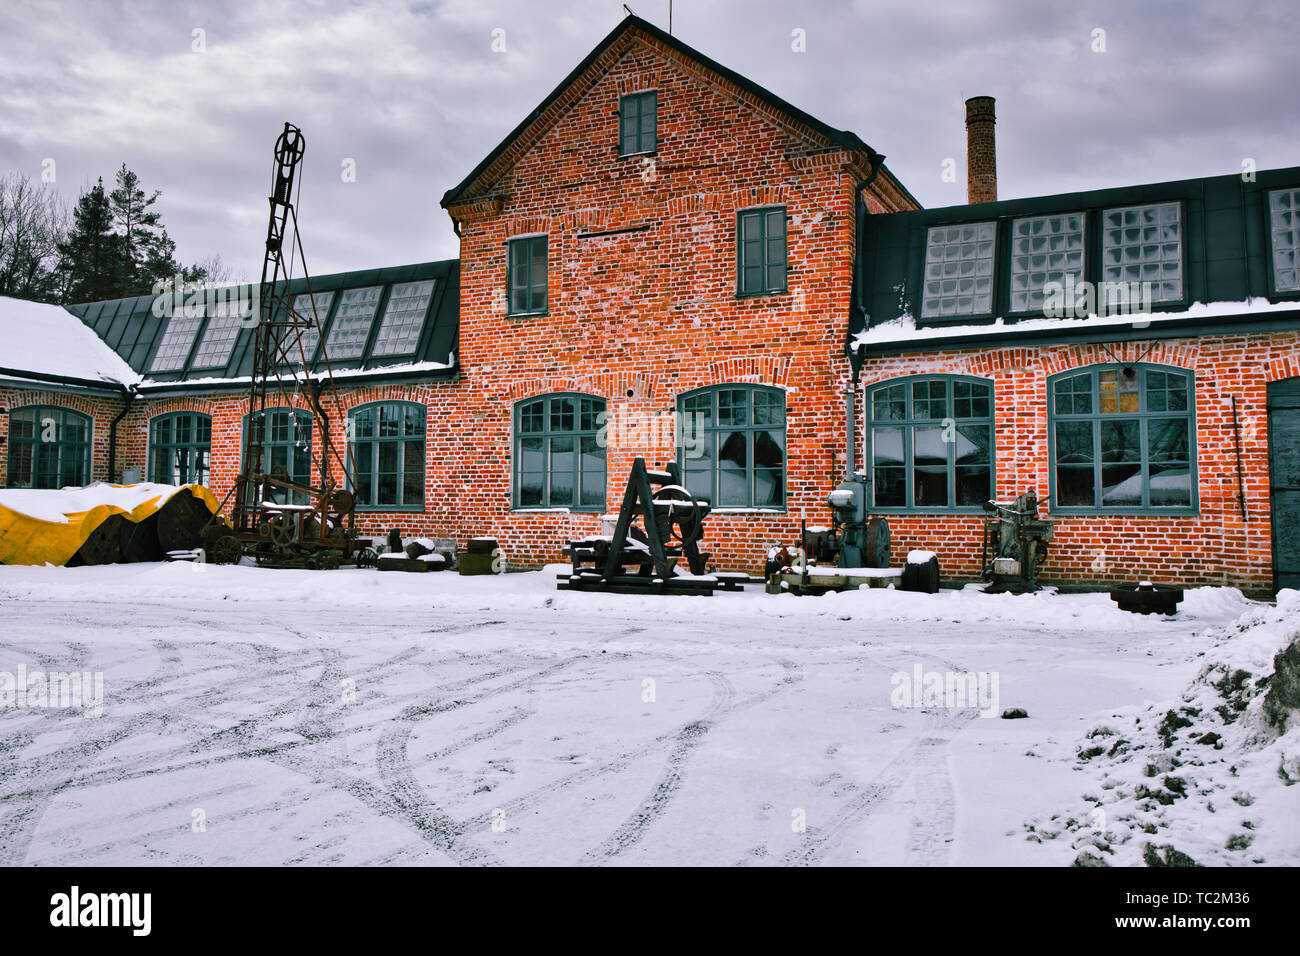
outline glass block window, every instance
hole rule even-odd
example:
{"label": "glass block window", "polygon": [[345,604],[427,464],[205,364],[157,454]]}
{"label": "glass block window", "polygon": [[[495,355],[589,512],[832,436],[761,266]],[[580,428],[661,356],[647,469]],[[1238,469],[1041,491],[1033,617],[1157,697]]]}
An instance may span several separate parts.
{"label": "glass block window", "polygon": [[9,417],[7,487],[52,489],[70,486],[84,486],[90,479],[91,434],[92,423],[89,416],[69,409],[47,406],[27,406],[10,410]]}
{"label": "glass block window", "polygon": [[302,365],[302,356],[305,355],[308,365],[312,364],[319,341],[321,330],[324,326],[334,297],[334,292],[317,292],[309,294],[296,295],[292,304],[293,311],[302,318],[309,319],[313,318],[313,299],[314,305],[315,326],[300,328],[300,345],[293,342],[291,337],[287,338],[285,345],[286,356],[289,363],[295,365]]}
{"label": "glass block window", "polygon": [[651,153],[656,150],[657,126],[657,92],[651,91],[622,97],[620,101],[620,155],[631,155],[643,153]]}
{"label": "glass block window", "polygon": [[780,509],[785,508],[786,446],[786,416],[785,393],[779,389],[759,386],[721,385],[686,393],[678,398],[678,458],[684,483],[695,496],[708,499],[715,508],[747,508]]}
{"label": "glass block window", "polygon": [[606,404],[604,399],[572,394],[554,394],[517,403],[515,409],[515,486],[514,499],[516,507],[567,507],[577,511],[603,511],[605,507],[606,453],[603,429]]}
{"label": "glass block window", "polygon": [[1082,212],[1060,215],[1017,219],[1012,222],[1010,289],[1010,311],[1015,312],[1040,311],[1043,307],[1045,285],[1052,283],[1065,284],[1069,275],[1077,285],[1083,280],[1084,236],[1084,218]]}
{"label": "glass block window", "polygon": [[237,315],[211,316],[201,338],[191,366],[198,369],[224,368],[228,363],[244,319]]}
{"label": "glass block window", "polygon": [[994,495],[994,437],[992,384],[986,381],[948,376],[925,376],[893,381],[869,389],[867,403],[874,507],[895,510],[977,509]]}
{"label": "glass block window", "polygon": [[996,224],[991,222],[934,227],[928,230],[922,313],[923,318],[990,315],[993,310],[993,273]]}
{"label": "glass block window", "polygon": [[1195,472],[1194,459],[1194,390],[1190,372],[1159,366],[1100,365],[1054,377],[1049,390],[1053,508],[1074,512],[1189,511],[1194,507]]}
{"label": "glass block window", "polygon": [[1277,292],[1300,292],[1300,188],[1270,191],[1269,200],[1270,230],[1272,242],[1274,285]]}
{"label": "glass block window", "polygon": [[209,415],[192,412],[180,412],[157,416],[150,420],[149,445],[149,481],[166,484],[181,485],[192,483],[204,484],[208,481],[211,433],[211,419]]}
{"label": "glass block window", "polygon": [[351,465],[355,471],[355,493],[358,507],[368,509],[423,509],[424,502],[426,409],[424,405],[407,402],[384,402],[361,406],[350,411],[348,429]]}
{"label": "glass block window", "polygon": [[743,295],[782,292],[786,290],[787,252],[786,207],[740,211],[737,220],[738,239],[737,255],[738,293]]}
{"label": "glass block window", "polygon": [[201,316],[191,317],[175,314],[168,319],[167,326],[153,359],[150,370],[156,372],[177,371],[184,367],[196,335],[203,320]]}
{"label": "glass block window", "polygon": [[326,344],[326,355],[331,360],[359,358],[364,352],[383,289],[382,285],[368,288],[352,289],[343,292],[337,308]]}
{"label": "glass block window", "polygon": [[508,283],[509,314],[529,314],[546,312],[547,305],[548,248],[546,235],[512,240],[509,244]]}
{"label": "glass block window", "polygon": [[1102,282],[1149,283],[1151,302],[1174,301],[1183,298],[1181,223],[1181,206],[1176,202],[1104,210],[1102,217]]}
{"label": "glass block window", "polygon": [[417,348],[425,317],[434,289],[434,280],[393,285],[372,353],[379,355],[406,355],[414,352]]}

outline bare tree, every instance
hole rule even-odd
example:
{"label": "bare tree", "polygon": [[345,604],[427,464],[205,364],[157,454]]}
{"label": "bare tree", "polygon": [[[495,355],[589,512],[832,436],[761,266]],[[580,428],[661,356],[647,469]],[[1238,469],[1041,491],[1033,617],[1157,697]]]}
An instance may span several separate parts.
{"label": "bare tree", "polygon": [[52,302],[57,296],[56,266],[59,258],[58,247],[67,233],[69,215],[66,202],[50,184],[34,184],[24,173],[0,175],[0,295]]}

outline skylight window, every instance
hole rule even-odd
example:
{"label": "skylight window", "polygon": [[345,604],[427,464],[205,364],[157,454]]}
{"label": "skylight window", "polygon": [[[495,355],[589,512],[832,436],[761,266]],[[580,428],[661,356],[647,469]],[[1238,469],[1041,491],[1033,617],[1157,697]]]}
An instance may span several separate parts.
{"label": "skylight window", "polygon": [[1274,284],[1277,292],[1300,292],[1300,189],[1273,190],[1269,195],[1270,219],[1270,230],[1273,244]]}
{"label": "skylight window", "polygon": [[930,228],[928,232],[922,316],[926,318],[989,315],[993,309],[992,302],[995,222],[983,222]]}
{"label": "skylight window", "polygon": [[1150,301],[1167,301],[1183,299],[1181,227],[1181,208],[1178,202],[1165,203],[1104,210],[1103,214],[1102,251],[1102,278],[1104,282],[1149,283]]}
{"label": "skylight window", "polygon": [[242,319],[236,315],[226,315],[211,318],[201,339],[191,367],[203,369],[221,367],[228,364],[233,347],[238,337]]}
{"label": "skylight window", "polygon": [[382,285],[366,288],[346,290],[342,296],[327,341],[327,355],[331,360],[359,358],[363,353],[383,289]]}
{"label": "skylight window", "polygon": [[433,280],[394,285],[376,338],[373,354],[382,355],[401,355],[413,353],[417,347],[428,307],[435,285]]}
{"label": "skylight window", "polygon": [[169,318],[167,326],[152,363],[151,370],[156,372],[175,371],[183,368],[202,321],[201,317],[187,317],[183,315],[174,315]]}
{"label": "skylight window", "polygon": [[1043,308],[1045,286],[1050,283],[1067,284],[1069,275],[1077,285],[1083,280],[1084,222],[1082,213],[1016,219],[1012,224],[1010,288],[1010,312],[1038,311]]}
{"label": "skylight window", "polygon": [[319,292],[310,294],[300,294],[294,298],[292,306],[294,312],[305,319],[311,319],[313,315],[312,304],[313,298],[315,303],[315,315],[319,325],[300,329],[301,355],[298,346],[291,338],[286,340],[286,352],[289,363],[295,365],[303,365],[302,355],[305,355],[307,363],[311,363],[319,341],[321,327],[325,322],[334,296],[334,292]]}

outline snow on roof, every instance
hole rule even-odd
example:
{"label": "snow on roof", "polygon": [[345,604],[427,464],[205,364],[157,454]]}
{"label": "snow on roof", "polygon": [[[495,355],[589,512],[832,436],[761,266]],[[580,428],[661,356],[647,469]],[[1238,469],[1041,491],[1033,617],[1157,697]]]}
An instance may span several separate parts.
{"label": "snow on roof", "polygon": [[[454,352],[448,362],[423,361],[367,368],[334,369],[329,375],[324,369],[312,371],[296,370],[297,375],[302,381],[326,380],[332,375],[333,379],[338,380],[385,375],[399,375],[448,371],[456,368]],[[246,387],[250,380],[248,376],[189,378],[177,381],[146,378],[138,380],[143,389],[149,389],[236,386]],[[284,370],[280,380],[287,385],[293,385],[294,374]]]}
{"label": "snow on roof", "polygon": [[1300,306],[1294,301],[1271,302],[1261,296],[1241,301],[1195,303],[1181,311],[1121,314],[1074,319],[1056,318],[1026,319],[1008,323],[1001,316],[991,323],[975,325],[950,325],[917,327],[913,316],[906,314],[899,318],[864,329],[854,336],[852,345],[855,350],[863,346],[933,340],[969,336],[997,335],[1009,332],[1034,332],[1119,327],[1139,328],[1187,319],[1245,315],[1295,310]]}
{"label": "snow on roof", "polygon": [[0,356],[0,367],[22,373],[57,376],[104,382],[111,385],[131,385],[141,378],[122,358],[78,318],[61,306],[0,296],[0,342],[4,343]]}

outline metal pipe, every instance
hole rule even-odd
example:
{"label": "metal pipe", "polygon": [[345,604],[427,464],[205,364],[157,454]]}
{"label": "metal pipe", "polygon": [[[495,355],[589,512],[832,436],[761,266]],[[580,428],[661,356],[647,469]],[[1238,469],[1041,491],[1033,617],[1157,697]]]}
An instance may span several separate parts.
{"label": "metal pipe", "polygon": [[1238,500],[1242,518],[1245,523],[1249,522],[1245,498],[1241,442],[1236,395],[1232,399],[1232,412],[1236,459],[1236,463],[1238,490]]}
{"label": "metal pipe", "polygon": [[119,423],[129,411],[137,395],[135,389],[122,386],[125,402],[122,411],[110,422],[107,467],[109,482],[114,484],[117,429]]}

